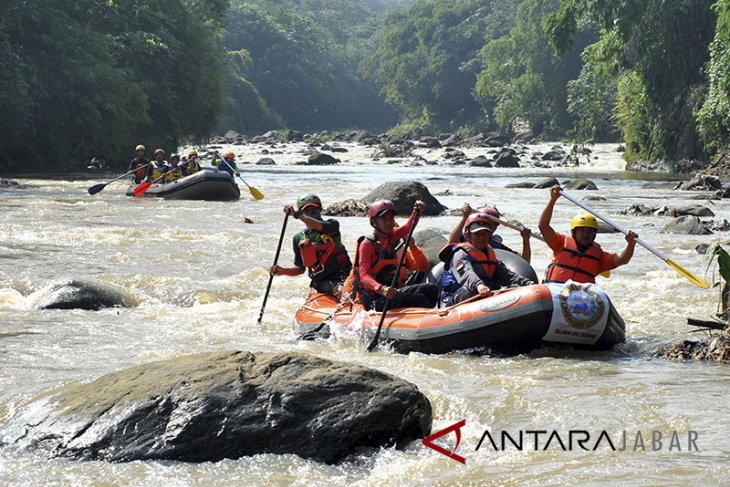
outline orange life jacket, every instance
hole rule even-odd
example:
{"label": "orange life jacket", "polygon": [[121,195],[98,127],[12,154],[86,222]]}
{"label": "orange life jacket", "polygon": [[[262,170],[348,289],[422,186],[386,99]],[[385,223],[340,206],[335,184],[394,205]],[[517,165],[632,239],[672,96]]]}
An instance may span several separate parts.
{"label": "orange life jacket", "polygon": [[474,261],[481,266],[485,273],[490,279],[493,277],[497,264],[497,257],[492,247],[488,245],[486,253],[468,242],[464,242],[454,246],[454,252],[458,249],[464,249]]}
{"label": "orange life jacket", "polygon": [[574,238],[569,238],[567,246],[561,249],[555,256],[552,262],[546,270],[545,282],[551,282],[564,283],[571,279],[577,282],[586,283],[595,283],[595,276],[599,273],[601,258],[603,252],[600,246],[594,242],[583,252],[579,251],[577,244]]}

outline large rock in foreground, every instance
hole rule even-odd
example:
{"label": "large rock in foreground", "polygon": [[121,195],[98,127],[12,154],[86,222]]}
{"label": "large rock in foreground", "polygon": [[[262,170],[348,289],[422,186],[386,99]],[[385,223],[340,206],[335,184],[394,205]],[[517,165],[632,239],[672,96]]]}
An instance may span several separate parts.
{"label": "large rock in foreground", "polygon": [[366,195],[363,199],[368,205],[378,200],[385,199],[391,200],[397,208],[399,215],[407,217],[411,214],[414,205],[417,200],[421,200],[425,203],[426,207],[424,214],[433,216],[438,215],[447,210],[429,191],[427,187],[421,183],[416,181],[391,181],[381,185]]}
{"label": "large rock in foreground", "polygon": [[138,366],[107,375],[87,384],[65,386],[61,390],[38,398],[9,422],[2,432],[3,442],[41,450],[49,455],[80,459],[118,461],[147,460],[214,461],[263,453],[294,454],[324,462],[334,462],[362,447],[401,446],[430,434],[432,416],[430,402],[414,385],[384,373],[361,366],[329,361],[312,356],[292,353],[258,354],[236,351],[221,351],[190,356]]}

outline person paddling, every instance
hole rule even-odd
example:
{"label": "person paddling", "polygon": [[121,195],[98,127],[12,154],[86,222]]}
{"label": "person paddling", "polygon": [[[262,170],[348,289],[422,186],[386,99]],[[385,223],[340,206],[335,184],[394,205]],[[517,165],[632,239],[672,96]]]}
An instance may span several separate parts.
{"label": "person paddling", "polygon": [[595,283],[596,275],[611,270],[628,263],[632,258],[638,235],[632,231],[627,232],[625,238],[627,245],[620,254],[606,252],[595,242],[598,226],[596,218],[590,213],[577,214],[572,218],[570,227],[571,235],[565,235],[556,232],[551,225],[552,216],[555,203],[561,195],[561,187],[556,185],[550,189],[550,199],[540,217],[539,228],[546,242],[553,252],[553,259],[546,271],[545,282],[552,282],[563,283],[571,280],[582,283]]}
{"label": "person paddling", "polygon": [[486,212],[477,212],[471,214],[465,223],[466,233],[466,242],[460,243],[450,243],[440,252],[440,257],[445,263],[444,270],[442,274],[442,288],[440,297],[441,305],[447,307],[458,303],[476,295],[490,296],[494,290],[535,284],[534,282],[515,273],[496,257],[494,250],[490,244],[493,235],[494,223]]}
{"label": "person paddling", "polygon": [[136,170],[133,174],[133,180],[134,184],[140,184],[145,178],[147,173],[146,169],[150,161],[145,156],[146,147],[140,144],[136,146],[135,151],[136,158],[132,159],[129,165],[128,171]]}
{"label": "person paddling", "polygon": [[154,154],[155,158],[147,167],[146,176],[144,180],[146,182],[151,182],[152,180],[156,180],[165,173],[168,163],[165,159],[165,151],[161,148],[156,149]]}
{"label": "person paddling", "polygon": [[322,203],[319,197],[311,192],[298,197],[296,210],[290,205],[284,205],[284,213],[302,221],[307,226],[304,230],[293,237],[294,267],[286,267],[275,265],[270,268],[271,275],[276,276],[280,275],[295,276],[303,274],[306,269],[311,280],[310,286],[319,292],[339,297],[343,284],[349,273],[352,265],[346,249],[342,243],[339,228],[339,222],[335,219],[324,220],[321,216]]}
{"label": "person paddling", "polygon": [[240,171],[236,165],[235,159],[236,157],[235,152],[229,151],[222,155],[223,159],[222,160],[218,152],[214,153],[213,161],[212,162],[213,166],[217,167],[217,170],[227,172],[233,177],[233,175],[240,176]]}
{"label": "person paddling", "polygon": [[[370,223],[374,231],[373,237],[361,237],[357,252],[355,273],[353,277],[353,285],[360,301],[366,309],[383,310],[387,298],[389,302],[388,309],[411,307],[434,308],[438,299],[438,286],[429,283],[404,286],[409,271],[424,271],[429,269],[428,259],[416,247],[412,239],[408,249],[403,248],[403,239],[409,234],[411,227],[417,223],[417,209],[420,214],[426,207],[422,201],[416,201],[413,213],[405,224],[396,228],[395,217],[397,213],[395,205],[390,200],[379,200],[370,205],[368,213]],[[406,252],[405,262],[396,282],[396,287],[390,287],[402,252]]]}
{"label": "person paddling", "polygon": [[[499,235],[494,233],[499,225],[496,221],[490,220],[492,232],[489,244],[493,249],[497,249],[504,250],[519,255],[530,264],[531,258],[531,250],[530,239],[532,234],[530,228],[524,227],[520,232],[522,239],[522,252],[515,251],[503,244],[503,238]],[[502,216],[496,208],[488,207],[484,207],[477,210],[472,209],[469,203],[464,203],[461,209],[461,219],[454,228],[449,236],[449,243],[458,243],[467,241],[464,231],[466,222],[471,215],[476,212],[481,212],[498,219]]]}

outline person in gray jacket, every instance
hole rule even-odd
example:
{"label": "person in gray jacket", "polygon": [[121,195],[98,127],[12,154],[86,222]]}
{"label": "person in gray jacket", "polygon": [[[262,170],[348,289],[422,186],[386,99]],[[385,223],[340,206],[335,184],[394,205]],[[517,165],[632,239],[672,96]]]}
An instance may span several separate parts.
{"label": "person in gray jacket", "polygon": [[479,212],[470,215],[465,225],[467,242],[455,244],[450,244],[442,250],[440,257],[445,263],[444,270],[442,274],[442,288],[440,296],[440,300],[442,307],[454,305],[473,296],[480,295],[486,297],[491,295],[494,290],[535,284],[534,282],[511,271],[504,263],[497,259],[496,255],[489,243],[492,234],[493,224],[488,215]]}

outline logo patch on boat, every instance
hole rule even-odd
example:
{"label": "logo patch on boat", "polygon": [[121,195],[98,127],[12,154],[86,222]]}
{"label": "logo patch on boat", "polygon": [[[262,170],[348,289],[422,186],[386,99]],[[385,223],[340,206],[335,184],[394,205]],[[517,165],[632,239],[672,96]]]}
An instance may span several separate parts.
{"label": "logo patch on boat", "polygon": [[559,295],[560,306],[565,322],[574,328],[584,330],[593,326],[603,317],[605,310],[605,305],[603,299],[593,290],[575,283],[570,283],[565,286]]}
{"label": "logo patch on boat", "polygon": [[492,298],[487,299],[486,301],[479,306],[479,310],[483,312],[492,312],[506,308],[514,304],[520,299],[520,295],[505,295],[503,296],[499,296]]}

